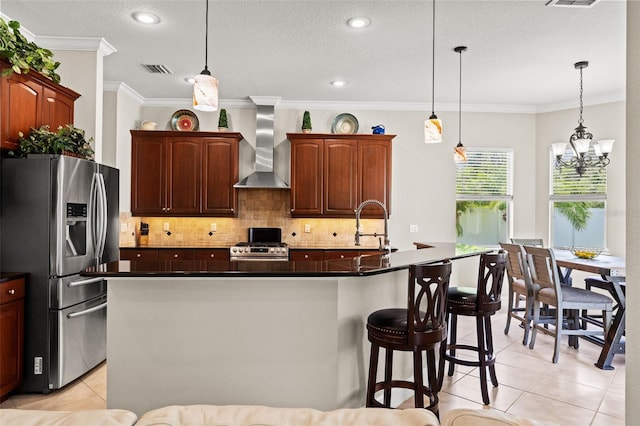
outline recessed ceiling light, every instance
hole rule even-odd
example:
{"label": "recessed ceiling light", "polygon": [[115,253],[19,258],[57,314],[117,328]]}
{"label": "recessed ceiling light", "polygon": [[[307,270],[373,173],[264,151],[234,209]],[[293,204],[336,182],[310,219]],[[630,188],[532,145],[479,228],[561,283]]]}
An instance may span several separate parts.
{"label": "recessed ceiling light", "polygon": [[159,17],[149,12],[136,12],[132,14],[133,19],[140,23],[147,24],[151,25],[159,23],[160,21]]}
{"label": "recessed ceiling light", "polygon": [[333,82],[332,80],[330,84],[335,87],[342,87],[346,85],[347,83],[346,81],[342,80],[334,80]]}
{"label": "recessed ceiling light", "polygon": [[369,26],[371,22],[368,18],[364,17],[355,17],[353,18],[352,18],[347,21],[347,25],[351,27],[352,28],[356,28],[358,29],[363,28]]}
{"label": "recessed ceiling light", "polygon": [[195,78],[193,77],[187,77],[183,79],[185,80],[184,81],[190,84],[194,84]]}

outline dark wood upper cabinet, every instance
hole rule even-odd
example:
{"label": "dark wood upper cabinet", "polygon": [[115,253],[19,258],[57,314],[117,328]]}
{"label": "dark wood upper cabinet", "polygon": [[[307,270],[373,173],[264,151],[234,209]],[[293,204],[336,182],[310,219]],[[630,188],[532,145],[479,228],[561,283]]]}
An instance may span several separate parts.
{"label": "dark wood upper cabinet", "polygon": [[[354,211],[362,201],[373,199],[383,202],[390,213],[391,192],[392,140],[396,135],[371,135],[305,134],[291,133],[287,135],[291,143],[291,216],[296,217],[354,217]],[[369,205],[362,210],[361,217],[383,218],[383,211],[377,205]]]}
{"label": "dark wood upper cabinet", "polygon": [[[72,90],[53,82],[35,71],[25,74],[11,74],[0,77],[0,148],[15,150],[19,148],[19,133],[28,134],[31,128],[37,128],[43,125],[49,125],[52,131],[56,130],[58,126],[74,123],[74,102],[80,95]],[[0,71],[8,68],[10,64],[0,59]]]}
{"label": "dark wood upper cabinet", "polygon": [[242,137],[239,133],[187,132],[171,131],[142,131],[132,130],[132,169],[131,206],[133,215],[150,216],[235,216],[237,208],[237,195],[233,185],[238,181],[238,144]]}
{"label": "dark wood upper cabinet", "polygon": [[290,137],[291,147],[291,177],[290,181],[291,193],[291,212],[292,216],[312,217],[323,215],[323,175],[324,141],[321,139],[298,139]]}

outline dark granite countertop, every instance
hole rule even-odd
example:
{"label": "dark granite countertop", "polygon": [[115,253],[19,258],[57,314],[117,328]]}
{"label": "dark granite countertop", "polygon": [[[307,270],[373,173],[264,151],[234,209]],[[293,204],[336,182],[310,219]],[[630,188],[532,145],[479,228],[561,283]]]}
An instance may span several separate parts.
{"label": "dark granite countertop", "polygon": [[29,274],[22,272],[0,272],[0,282],[2,282],[25,277]]}
{"label": "dark granite countertop", "polygon": [[428,243],[433,247],[425,249],[394,252],[388,255],[357,256],[353,258],[322,261],[276,261],[252,260],[230,261],[186,261],[182,260],[160,261],[127,260],[107,263],[86,269],[82,275],[89,276],[122,277],[185,277],[284,276],[300,276],[319,277],[372,275],[404,269],[408,269],[411,264],[436,262],[445,259],[455,259],[478,255],[489,250],[481,247],[461,246],[454,243]]}

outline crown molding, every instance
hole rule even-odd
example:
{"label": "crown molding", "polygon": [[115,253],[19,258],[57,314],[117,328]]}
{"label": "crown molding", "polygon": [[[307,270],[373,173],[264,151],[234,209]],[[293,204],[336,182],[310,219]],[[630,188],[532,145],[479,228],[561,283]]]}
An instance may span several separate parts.
{"label": "crown molding", "polygon": [[51,50],[84,51],[89,51],[96,52],[104,56],[108,56],[118,51],[116,48],[103,38],[99,37],[71,37],[49,36],[36,36],[36,43]]}
{"label": "crown molding", "polygon": [[142,105],[145,101],[144,97],[143,97],[124,82],[114,81],[104,81],[103,86],[103,91],[108,92],[116,92],[119,94],[124,94],[128,96],[133,99],[137,103]]}
{"label": "crown molding", "polygon": [[[585,97],[583,101],[583,106],[591,106],[623,101],[626,101],[626,94],[623,90],[623,92],[612,93],[594,97]],[[578,102],[574,101],[543,105],[538,107],[535,113],[543,113],[578,108]]]}

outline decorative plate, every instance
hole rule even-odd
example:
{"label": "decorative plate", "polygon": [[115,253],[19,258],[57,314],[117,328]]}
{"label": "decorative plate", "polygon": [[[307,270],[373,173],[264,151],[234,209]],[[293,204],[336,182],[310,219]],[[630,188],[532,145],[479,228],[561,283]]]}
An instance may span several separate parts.
{"label": "decorative plate", "polygon": [[197,131],[199,128],[199,121],[196,115],[191,110],[182,109],[173,113],[171,120],[171,127],[173,130],[184,131]]}
{"label": "decorative plate", "polygon": [[359,126],[358,120],[351,114],[347,113],[343,113],[337,115],[332,122],[331,132],[335,134],[353,134],[357,133]]}

